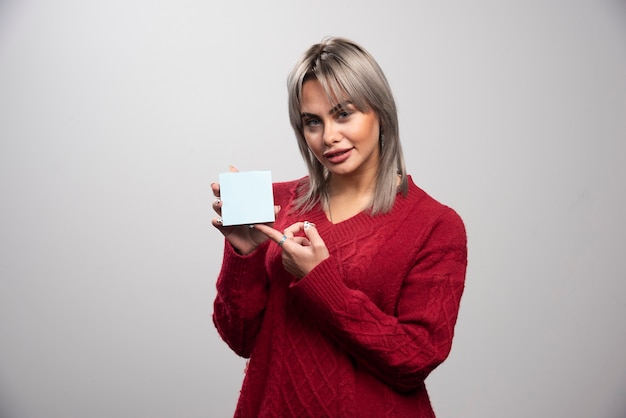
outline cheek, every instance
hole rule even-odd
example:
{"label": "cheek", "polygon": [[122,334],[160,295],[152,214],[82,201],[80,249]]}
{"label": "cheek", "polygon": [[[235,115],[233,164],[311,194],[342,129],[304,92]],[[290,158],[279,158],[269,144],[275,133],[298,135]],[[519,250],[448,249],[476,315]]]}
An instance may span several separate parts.
{"label": "cheek", "polygon": [[310,150],[316,153],[320,150],[321,141],[318,137],[317,135],[306,134],[304,135],[305,141]]}
{"label": "cheek", "polygon": [[358,143],[362,146],[368,146],[372,141],[378,141],[378,132],[373,129],[372,125],[366,124],[368,125],[363,125],[353,130],[347,134],[353,143]]}
{"label": "cheek", "polygon": [[368,138],[368,139],[377,143],[379,139],[380,133],[380,129],[379,124],[377,120],[373,120],[368,123],[363,125],[364,129],[362,130],[362,134],[364,138]]}

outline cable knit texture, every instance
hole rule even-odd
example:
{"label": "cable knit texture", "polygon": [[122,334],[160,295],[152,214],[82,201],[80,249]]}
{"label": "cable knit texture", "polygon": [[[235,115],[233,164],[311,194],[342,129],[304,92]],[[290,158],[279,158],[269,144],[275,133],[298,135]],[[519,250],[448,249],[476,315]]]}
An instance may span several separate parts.
{"label": "cable knit texture", "polygon": [[221,337],[239,355],[249,359],[235,417],[435,417],[423,382],[428,374],[449,355],[464,283],[467,259],[466,233],[461,219],[453,210],[437,202],[414,184],[410,177],[408,197],[398,196],[391,212],[373,217],[364,212],[338,224],[330,223],[319,206],[306,214],[293,213],[291,203],[302,180],[274,184],[275,203],[283,207],[273,227],[281,231],[295,222],[307,220],[314,223],[329,249],[330,257],[299,281],[283,269],[280,249],[274,242],[267,242],[247,256],[238,255],[229,244],[225,244],[223,266],[218,278],[213,318]]}

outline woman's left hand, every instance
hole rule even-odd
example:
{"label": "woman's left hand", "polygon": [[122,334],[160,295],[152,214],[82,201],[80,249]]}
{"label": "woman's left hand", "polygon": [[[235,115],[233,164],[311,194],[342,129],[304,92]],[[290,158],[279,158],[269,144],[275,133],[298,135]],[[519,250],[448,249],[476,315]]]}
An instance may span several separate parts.
{"label": "woman's left hand", "polygon": [[[297,222],[285,229],[283,233],[265,224],[260,224],[254,225],[254,228],[263,233],[279,245],[282,249],[282,259],[285,269],[300,280],[311,271],[320,263],[329,257],[329,252],[323,240],[316,229],[314,224],[306,222]],[[306,236],[298,235],[302,230]]]}

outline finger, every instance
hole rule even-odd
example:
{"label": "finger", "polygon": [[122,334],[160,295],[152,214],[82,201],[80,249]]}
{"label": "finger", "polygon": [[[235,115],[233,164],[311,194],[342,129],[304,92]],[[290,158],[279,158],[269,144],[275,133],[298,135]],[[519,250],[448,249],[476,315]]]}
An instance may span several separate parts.
{"label": "finger", "polygon": [[256,224],[255,223],[254,228],[265,235],[270,239],[277,243],[279,243],[282,239],[284,234],[268,225],[262,224]]}
{"label": "finger", "polygon": [[229,165],[229,172],[239,172],[239,170],[235,167],[231,165]]}
{"label": "finger", "polygon": [[212,206],[215,212],[220,216],[221,216],[222,201],[221,200],[218,196],[212,204]]}
{"label": "finger", "polygon": [[212,225],[218,229],[222,230],[222,220],[221,216],[219,216],[212,219]]}
{"label": "finger", "polygon": [[299,236],[292,238],[292,241],[302,246],[310,246],[311,244],[308,238]]}
{"label": "finger", "polygon": [[211,188],[214,195],[214,196],[219,198],[220,196],[220,186],[218,183],[212,182],[211,184]]}
{"label": "finger", "polygon": [[293,238],[296,234],[304,229],[304,223],[302,222],[297,222],[291,225],[283,231],[285,235],[289,238]]}
{"label": "finger", "polygon": [[325,245],[325,244],[318,231],[315,224],[305,221],[303,224],[303,228],[306,236],[309,240],[312,245]]}

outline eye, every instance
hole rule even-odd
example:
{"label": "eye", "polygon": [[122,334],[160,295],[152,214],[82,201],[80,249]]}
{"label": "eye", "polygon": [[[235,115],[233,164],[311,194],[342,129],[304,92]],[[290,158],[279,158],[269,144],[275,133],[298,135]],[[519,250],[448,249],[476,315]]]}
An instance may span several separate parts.
{"label": "eye", "polygon": [[308,118],[304,120],[304,126],[308,128],[314,128],[320,125],[321,125],[321,123],[319,119],[312,118]]}
{"label": "eye", "polygon": [[336,115],[338,119],[341,119],[349,117],[351,114],[351,112],[344,110],[339,112],[338,111],[337,115]]}

